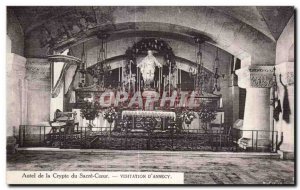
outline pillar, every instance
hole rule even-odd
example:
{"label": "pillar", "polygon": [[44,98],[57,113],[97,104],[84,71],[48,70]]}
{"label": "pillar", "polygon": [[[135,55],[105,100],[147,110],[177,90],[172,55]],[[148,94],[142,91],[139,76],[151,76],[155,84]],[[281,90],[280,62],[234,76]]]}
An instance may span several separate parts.
{"label": "pillar", "polygon": [[273,84],[273,70],[274,66],[269,66],[251,65],[235,71],[238,76],[238,87],[246,89],[246,97],[244,117],[242,137],[238,142],[238,143],[245,148],[257,145],[259,148],[263,148],[270,147],[271,143],[270,120],[270,89]]}
{"label": "pillar", "polygon": [[[279,121],[274,121],[275,129],[279,132],[279,136],[283,135],[283,140],[280,144],[279,151],[283,159],[294,159],[294,147],[295,143],[294,136],[294,103],[295,105],[294,98],[294,62],[283,62],[283,63],[276,65],[276,74],[278,85],[278,97],[280,101],[281,105],[282,111],[279,116]],[[288,103],[288,107],[290,111],[288,115],[289,120],[283,119],[283,115],[286,110],[287,107],[284,108],[284,103]],[[281,83],[280,80],[280,75],[281,77]]]}
{"label": "pillar", "polygon": [[[236,74],[235,73],[231,73],[231,76],[229,84],[229,91],[231,99],[231,102],[230,102],[232,106],[230,112],[231,110],[232,116],[231,120],[233,124],[235,122],[239,119],[239,94],[238,79]],[[234,62],[236,62],[236,58],[234,58]],[[233,69],[231,70],[234,70],[234,66]]]}
{"label": "pillar", "polygon": [[27,99],[26,101],[27,91],[26,86],[27,82],[25,77],[26,73],[26,58],[16,54],[12,53],[7,53],[6,74],[7,78],[6,91],[6,95],[7,99],[6,103],[7,111],[7,115],[6,120],[7,118],[7,136],[13,136],[13,127],[16,127],[16,134],[18,134],[18,129],[19,125],[27,123]]}
{"label": "pillar", "polygon": [[47,59],[33,58],[27,58],[26,67],[27,90],[27,99],[28,105],[27,112],[27,124],[32,125],[47,125],[49,121],[49,113],[51,92],[50,73],[50,64]]}

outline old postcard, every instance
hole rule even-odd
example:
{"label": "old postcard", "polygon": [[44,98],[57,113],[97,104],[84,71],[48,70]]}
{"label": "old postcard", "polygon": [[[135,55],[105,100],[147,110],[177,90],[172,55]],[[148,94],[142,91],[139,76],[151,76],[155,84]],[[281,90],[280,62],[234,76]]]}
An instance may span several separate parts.
{"label": "old postcard", "polygon": [[22,184],[93,184],[186,185],[190,184],[203,185],[211,184],[236,185],[246,184],[267,185],[295,185],[295,138],[294,96],[295,8],[291,6],[7,6],[6,54],[7,58],[6,66],[7,122],[6,132],[7,144],[7,183],[11,185]]}

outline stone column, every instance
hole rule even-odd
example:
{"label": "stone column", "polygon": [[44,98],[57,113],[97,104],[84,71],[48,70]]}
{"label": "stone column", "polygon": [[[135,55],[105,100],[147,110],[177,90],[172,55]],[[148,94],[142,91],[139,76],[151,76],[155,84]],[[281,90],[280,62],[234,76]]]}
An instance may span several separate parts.
{"label": "stone column", "polygon": [[16,136],[18,131],[19,125],[27,123],[27,105],[26,94],[27,94],[25,74],[26,74],[26,58],[16,54],[12,53],[7,53],[6,72],[7,79],[6,90],[6,97],[7,97],[6,101],[7,109],[7,136],[13,136],[13,127],[16,127]]}
{"label": "stone column", "polygon": [[231,98],[231,102],[230,102],[232,106],[231,108],[232,116],[231,121],[232,119],[232,123],[236,122],[239,118],[239,94],[238,79],[236,74],[232,73],[231,76],[229,85],[228,89],[229,87]]}
{"label": "stone column", "polygon": [[28,114],[27,122],[31,125],[43,125],[48,124],[50,113],[50,102],[51,94],[50,71],[50,64],[47,59],[33,58],[27,58],[26,67],[26,76],[28,89],[27,93],[28,111],[27,116]]}
{"label": "stone column", "polygon": [[270,132],[270,89],[273,83],[273,70],[274,66],[267,66],[251,65],[240,69],[235,72],[238,76],[238,83],[239,87],[246,89],[246,97],[244,117],[242,138],[239,140],[239,144],[245,148],[247,147],[251,147],[252,145],[260,147],[269,147],[270,145],[271,134]]}
{"label": "stone column", "polygon": [[[278,97],[281,102],[281,106],[282,110],[281,114],[279,116],[279,121],[275,122],[275,129],[279,132],[279,136],[283,135],[283,141],[279,143],[282,145],[279,147],[282,158],[286,159],[293,159],[294,157],[294,143],[295,145],[294,136],[294,81],[294,62],[283,62],[283,63],[276,65],[276,73],[278,85]],[[282,118],[285,111],[288,111],[286,106],[285,109],[283,103],[288,103],[289,111],[290,109],[290,114],[288,114],[288,120]],[[281,83],[280,80],[280,75],[281,77]]]}

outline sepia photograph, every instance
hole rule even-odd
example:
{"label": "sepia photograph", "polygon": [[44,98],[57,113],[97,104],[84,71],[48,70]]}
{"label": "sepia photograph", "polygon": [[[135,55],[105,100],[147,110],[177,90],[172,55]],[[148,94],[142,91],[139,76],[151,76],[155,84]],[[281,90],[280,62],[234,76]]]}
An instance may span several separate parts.
{"label": "sepia photograph", "polygon": [[295,55],[296,15],[294,6],[103,6],[31,6],[6,6],[6,174],[6,183],[10,185],[56,185],[60,184],[127,185],[253,185],[296,186],[295,99]]}

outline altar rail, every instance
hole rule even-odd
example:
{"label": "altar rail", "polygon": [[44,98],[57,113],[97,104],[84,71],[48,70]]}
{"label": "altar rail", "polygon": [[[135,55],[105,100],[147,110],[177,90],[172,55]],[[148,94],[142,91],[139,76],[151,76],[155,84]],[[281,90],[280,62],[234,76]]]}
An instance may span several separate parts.
{"label": "altar rail", "polygon": [[[51,126],[24,125],[20,125],[19,128],[18,142],[20,147],[48,147],[71,148],[95,148],[106,149],[129,150],[135,149],[146,150],[175,150],[210,151],[226,151],[235,152],[239,151],[260,152],[277,152],[279,142],[278,141],[278,131],[248,130],[239,130],[235,129],[231,131],[218,131],[205,133],[200,130],[196,129],[169,130],[163,131],[154,130],[150,131],[146,131],[139,129],[115,131],[109,131],[109,128],[105,127],[96,127],[91,130],[86,127],[77,127],[72,133],[64,132],[59,132],[51,133]],[[252,137],[250,141],[250,145],[245,149],[237,143],[241,137],[243,132],[250,133]],[[260,141],[264,141],[266,140],[270,141],[270,147],[260,147]],[[268,139],[262,139],[258,138],[263,133],[268,134]]]}

